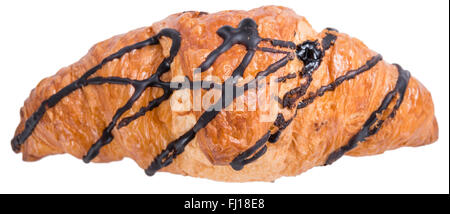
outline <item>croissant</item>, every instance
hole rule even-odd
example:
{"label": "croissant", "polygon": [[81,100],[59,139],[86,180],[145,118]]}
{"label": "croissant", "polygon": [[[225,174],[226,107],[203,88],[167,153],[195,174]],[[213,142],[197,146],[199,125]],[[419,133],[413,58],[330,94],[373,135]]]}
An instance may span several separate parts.
{"label": "croissant", "polygon": [[68,153],[87,162],[104,162],[117,161],[127,157],[132,158],[149,175],[162,171],[229,182],[259,181],[272,181],[282,176],[295,176],[315,166],[329,165],[344,155],[358,156],[379,154],[403,146],[419,146],[429,144],[437,140],[438,130],[432,99],[427,89],[399,65],[386,63],[380,55],[369,49],[360,41],[329,27],[318,33],[310,25],[305,18],[297,15],[290,8],[267,6],[247,11],[224,11],[211,14],[204,12],[189,11],[171,15],[149,27],[140,28],[111,38],[93,46],[86,55],[77,62],[60,70],[53,76],[43,79],[31,92],[20,111],[21,119],[11,143],[14,152],[22,152],[24,161],[35,161],[49,155]]}

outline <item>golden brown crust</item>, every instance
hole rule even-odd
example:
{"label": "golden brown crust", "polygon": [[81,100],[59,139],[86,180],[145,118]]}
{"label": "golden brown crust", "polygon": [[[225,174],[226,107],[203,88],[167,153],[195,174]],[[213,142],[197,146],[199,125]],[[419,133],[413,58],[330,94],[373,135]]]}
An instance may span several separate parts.
{"label": "golden brown crust", "polygon": [[[361,127],[369,116],[380,104],[385,95],[395,87],[398,75],[396,67],[383,61],[371,69],[318,98],[310,106],[299,110],[291,126],[285,129],[278,143],[268,145],[266,154],[240,171],[234,170],[227,164],[236,156],[250,147],[273,126],[273,120],[260,123],[260,116],[266,113],[259,109],[255,111],[222,111],[207,125],[175,160],[172,164],[161,171],[225,181],[271,181],[281,176],[292,176],[318,165],[323,165],[328,155],[347,142]],[[56,75],[42,80],[32,92],[21,110],[21,121],[15,134],[23,130],[25,120],[35,111],[42,101],[81,76],[85,71],[99,63],[102,59],[123,47],[146,39],[165,28],[173,28],[180,32],[182,39],[181,47],[171,66],[171,71],[162,78],[168,81],[177,75],[193,77],[193,70],[201,64],[209,53],[223,42],[216,32],[223,25],[237,26],[243,18],[249,17],[255,20],[261,37],[292,41],[296,44],[309,40],[321,40],[329,30],[317,34],[305,19],[288,8],[269,6],[247,11],[225,11],[207,15],[197,12],[186,12],[172,15],[150,27],[138,29],[96,44],[80,61],[59,71]],[[116,110],[126,102],[133,92],[132,86],[104,84],[87,86],[70,94],[54,107],[48,110],[22,148],[23,159],[27,161],[37,160],[47,155],[67,153],[80,159],[98,138]],[[157,108],[125,127],[113,130],[114,140],[103,148],[93,162],[106,162],[120,160],[124,157],[129,157],[136,161],[141,168],[147,168],[154,157],[158,154],[172,141],[192,127],[202,112],[198,111],[171,111],[170,103],[177,102],[176,97],[190,95],[190,90],[178,90]],[[431,95],[417,80],[411,78],[402,104],[393,119],[388,119],[378,133],[348,153],[350,155],[365,155],[376,154],[403,146],[419,146],[434,142],[438,132]],[[316,91],[320,86],[328,84],[348,71],[360,67],[376,54],[358,40],[341,33],[331,32],[338,37],[334,45],[327,51],[319,68],[314,72],[312,83],[307,93]],[[138,79],[148,78],[155,70],[164,57],[168,57],[171,40],[164,37],[160,39],[160,45],[150,46],[134,51],[108,64],[93,76],[117,76]],[[231,75],[232,70],[237,67],[245,52],[245,47],[236,45],[219,57],[210,69],[201,74],[203,80],[209,75],[219,76],[222,81]],[[244,77],[253,76],[281,58],[280,54],[257,52],[244,73]],[[161,95],[163,90],[150,87],[123,117],[131,116],[151,100]],[[296,59],[271,76],[280,77],[300,70],[303,66],[302,62]],[[297,77],[279,85],[279,97],[283,96],[288,90],[299,86],[302,80]],[[286,118],[293,116],[294,109],[282,111]],[[248,93],[234,101],[250,97]],[[194,98],[190,96],[191,104]]]}

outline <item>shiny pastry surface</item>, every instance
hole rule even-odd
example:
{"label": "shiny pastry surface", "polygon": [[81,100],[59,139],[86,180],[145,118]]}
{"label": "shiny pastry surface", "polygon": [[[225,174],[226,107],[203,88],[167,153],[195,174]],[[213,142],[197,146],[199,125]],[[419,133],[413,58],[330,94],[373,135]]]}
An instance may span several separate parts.
{"label": "shiny pastry surface", "polygon": [[317,33],[305,19],[286,7],[266,6],[248,11],[224,11],[212,14],[192,11],[175,14],[149,27],[140,28],[98,43],[79,61],[58,71],[54,76],[43,79],[31,93],[20,112],[21,120],[11,143],[14,151],[23,153],[24,161],[33,161],[49,155],[68,153],[87,162],[107,162],[120,160],[125,157],[132,158],[149,175],[162,171],[223,181],[271,181],[282,176],[295,176],[315,166],[331,164],[345,154],[357,156],[378,154],[403,146],[420,146],[437,141],[438,131],[431,94],[408,71],[396,64],[388,64],[381,55],[370,50],[360,41],[329,27]]}

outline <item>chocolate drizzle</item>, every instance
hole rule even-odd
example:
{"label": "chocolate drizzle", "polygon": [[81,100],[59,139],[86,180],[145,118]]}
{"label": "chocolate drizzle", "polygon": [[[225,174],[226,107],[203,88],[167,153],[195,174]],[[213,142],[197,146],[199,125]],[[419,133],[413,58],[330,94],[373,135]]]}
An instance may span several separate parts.
{"label": "chocolate drizzle", "polygon": [[326,32],[326,36],[323,38],[322,42],[322,46],[323,50],[327,50],[333,45],[337,38],[337,36],[333,34],[327,33]]}
{"label": "chocolate drizzle", "polygon": [[362,66],[354,70],[351,70],[347,72],[343,75],[339,77],[333,82],[327,85],[321,87],[315,92],[299,102],[296,109],[300,109],[304,108],[313,102],[315,98],[319,96],[323,96],[325,92],[329,91],[333,91],[334,89],[345,81],[350,80],[354,78],[358,75],[363,73],[364,72],[369,70],[373,67],[380,61],[382,60],[382,56],[378,54],[370,59]]}
{"label": "chocolate drizzle", "polygon": [[[125,111],[129,109],[147,87],[159,87],[164,89],[164,93],[163,98],[170,96],[171,90],[159,79],[161,75],[170,69],[170,64],[177,53],[180,46],[181,40],[179,33],[172,29],[163,29],[156,35],[148,39],[123,48],[102,60],[99,64],[90,69],[79,78],[63,88],[42,102],[36,111],[26,120],[24,130],[14,137],[11,142],[11,146],[15,152],[19,152],[21,146],[32,133],[38,123],[45,113],[47,109],[54,107],[61,99],[67,96],[76,90],[88,85],[96,85],[108,83],[111,84],[118,84],[131,85],[135,88],[135,92],[125,105],[120,108],[115,114],[110,124],[104,130],[102,136],[93,147],[89,150],[88,154],[84,160],[89,161],[97,154],[100,147],[110,142],[113,138],[111,134],[112,129],[115,125],[117,120]],[[107,63],[120,58],[125,54],[133,50],[142,48],[150,45],[154,45],[159,43],[158,39],[163,36],[171,38],[173,42],[170,52],[170,56],[164,60],[159,66],[155,74],[145,80],[132,80],[127,78],[113,77],[96,77],[89,79],[88,78],[98,71]],[[161,102],[152,104],[157,106]]]}
{"label": "chocolate drizzle", "polygon": [[270,131],[269,131],[251,147],[234,158],[230,164],[231,167],[235,170],[239,170],[243,169],[244,165],[248,164],[256,160],[260,157],[267,151],[267,146],[264,144],[266,143],[270,136]]}
{"label": "chocolate drizzle", "polygon": [[382,101],[379,107],[373,112],[365,122],[362,128],[351,138],[347,144],[341,147],[330,154],[329,155],[325,163],[325,165],[331,164],[344,155],[348,151],[349,151],[357,146],[359,142],[363,142],[370,136],[376,134],[382,125],[384,120],[378,118],[377,115],[382,114],[388,107],[394,99],[394,98],[398,97],[392,111],[388,117],[392,119],[395,115],[403,100],[404,95],[410,78],[410,73],[407,71],[402,69],[400,65],[394,64],[397,68],[398,72],[398,78],[394,89],[387,94]]}
{"label": "chocolate drizzle", "polygon": [[[319,48],[319,43],[316,41],[306,41],[296,46],[289,43],[285,43],[271,40],[273,45],[277,45],[290,48],[296,48],[296,52],[297,58],[303,62],[304,66],[300,74],[303,77],[307,78],[307,82],[299,87],[293,89],[287,92],[282,100],[277,96],[278,102],[284,106],[282,107],[291,106],[299,98],[305,94],[312,80],[312,73],[319,67],[326,50],[328,50],[334,43],[337,38],[334,34],[326,33],[326,35],[322,40],[322,49]],[[273,143],[277,142],[279,139],[283,130],[289,126],[296,116],[298,109],[295,109],[295,113],[290,119],[286,121],[283,114],[279,113],[273,125],[279,129],[274,134],[270,134],[270,131],[260,139],[258,140],[256,144],[240,154],[236,157],[233,160],[230,164],[234,170],[241,170],[245,165],[254,161],[265,153],[267,149],[266,142]],[[288,74],[287,76],[281,77],[276,81],[283,82],[288,79],[295,78],[298,74]],[[261,149],[253,155],[252,154],[261,147]]]}
{"label": "chocolate drizzle", "polygon": [[273,125],[279,129],[273,134],[272,133],[268,140],[269,143],[275,143],[278,141],[281,134],[283,130],[287,128],[291,123],[294,119],[297,113],[297,111],[296,110],[294,116],[290,119],[286,121],[283,115],[284,114],[279,113]]}
{"label": "chocolate drizzle", "polygon": [[286,82],[287,79],[293,79],[297,77],[297,74],[295,73],[291,73],[285,76],[280,77],[275,81],[280,82]]}
{"label": "chocolate drizzle", "polygon": [[326,27],[328,28],[324,28],[329,31],[340,32],[336,29],[331,27]]}
{"label": "chocolate drizzle", "polygon": [[264,41],[268,41],[274,46],[276,46],[284,48],[288,48],[294,50],[297,48],[295,43],[294,43],[290,41],[285,41],[274,39],[269,38],[265,38],[261,40]]}

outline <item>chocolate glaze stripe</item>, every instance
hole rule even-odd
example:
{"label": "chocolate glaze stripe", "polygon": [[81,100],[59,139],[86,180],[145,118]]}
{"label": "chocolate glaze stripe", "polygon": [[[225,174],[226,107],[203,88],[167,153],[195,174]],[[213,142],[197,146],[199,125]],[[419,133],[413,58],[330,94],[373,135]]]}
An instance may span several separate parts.
{"label": "chocolate glaze stripe", "polygon": [[328,28],[324,28],[329,31],[340,32],[336,29],[331,27],[326,27]]}
{"label": "chocolate glaze stripe", "polygon": [[[397,81],[397,85],[401,85],[400,86],[398,91],[396,91],[399,95],[398,99],[397,99],[392,111],[389,115],[388,118],[394,118],[398,109],[403,101],[407,86],[410,78],[410,74],[409,71],[403,70],[403,69],[400,65],[396,64],[393,64],[396,66],[400,76],[398,77],[401,78]],[[376,134],[381,127],[384,121],[380,119],[374,127],[374,128],[370,130],[369,135],[370,136]],[[395,95],[396,94],[392,95],[395,96]]]}
{"label": "chocolate glaze stripe", "polygon": [[[307,41],[297,46],[296,54],[298,59],[303,61],[304,67],[302,71],[302,75],[308,78],[307,83],[303,84],[299,87],[293,89],[285,94],[285,99],[287,94],[293,93],[301,95],[296,98],[291,98],[293,102],[294,102],[306,92],[312,80],[312,72],[319,67],[326,51],[332,46],[337,38],[334,34],[326,33],[325,37],[322,40],[322,50],[318,49],[319,44],[317,42]],[[284,117],[280,112],[273,124],[279,129],[274,133],[269,135],[268,138],[264,136],[252,147],[241,153],[230,163],[233,169],[238,170],[242,169],[246,165],[256,160],[266,152],[267,148],[264,144],[258,145],[262,142],[274,143],[278,141],[283,130],[289,126],[296,116],[298,109],[295,109],[295,113],[293,117],[286,121]],[[297,74],[288,74],[290,75],[278,79],[278,81],[286,81],[286,78],[295,78]],[[250,156],[257,150],[253,147],[259,148],[263,145],[265,146],[263,148],[251,157]],[[283,105],[283,100],[276,96],[278,102]]]}
{"label": "chocolate glaze stripe", "polygon": [[286,82],[287,79],[292,79],[297,77],[297,74],[295,73],[291,73],[285,76],[280,77],[275,81],[280,82],[284,82],[282,83]]}
{"label": "chocolate glaze stripe", "polygon": [[282,106],[284,107],[288,107],[290,108],[295,105],[296,100],[297,100],[304,95],[307,91],[313,79],[312,80],[312,75],[305,75],[306,81],[305,83],[300,85],[300,86],[290,90],[284,94],[283,98],[282,99]]}
{"label": "chocolate glaze stripe", "polygon": [[297,108],[295,111],[294,117],[293,115],[289,120],[286,121],[283,115],[284,114],[279,113],[277,116],[277,118],[274,123],[274,127],[275,125],[278,129],[273,135],[272,133],[270,137],[268,140],[269,143],[276,143],[279,139],[280,136],[284,129],[285,129],[289,126],[296,116],[297,114]]}
{"label": "chocolate glaze stripe", "polygon": [[[27,139],[30,136],[40,120],[43,116],[48,108],[51,108],[57,104],[60,100],[68,95],[74,91],[83,87],[89,84],[87,80],[88,78],[100,69],[107,63],[115,59],[121,58],[124,54],[128,53],[133,50],[142,48],[151,45],[158,44],[158,40],[161,36],[165,36],[167,34],[171,34],[169,29],[160,31],[160,33],[143,41],[134,44],[123,48],[116,52],[103,59],[99,64],[93,67],[84,73],[81,77],[70,84],[66,86],[42,102],[38,108],[26,121],[24,130],[14,137],[11,142],[12,149],[16,152],[20,152],[20,147]],[[124,82],[118,83],[120,78],[113,79],[109,80],[108,79],[100,80],[98,78],[96,79],[100,81],[91,80],[92,84],[100,84],[102,81],[105,82],[111,81],[112,84],[129,84]]]}
{"label": "chocolate glaze stripe", "polygon": [[337,37],[336,35],[328,33],[325,34],[327,35],[323,38],[322,43],[322,47],[324,52],[325,51],[329,49],[332,45],[334,45],[335,40],[336,42]]}
{"label": "chocolate glaze stripe", "polygon": [[118,124],[117,127],[117,129],[119,129],[125,126],[126,126],[133,121],[144,115],[145,115],[145,113],[152,110],[160,105],[163,101],[168,99],[172,93],[170,90],[164,89],[164,91],[163,95],[155,99],[150,101],[147,106],[143,107],[141,107],[139,111],[131,116],[123,118]]}
{"label": "chocolate glaze stripe", "polygon": [[280,50],[271,48],[263,47],[257,47],[257,50],[265,52],[275,53],[282,54],[290,54],[291,52]]}
{"label": "chocolate glaze stripe", "polygon": [[378,55],[374,56],[370,59],[362,66],[356,69],[352,70],[349,71],[345,74],[339,77],[333,82],[327,85],[321,87],[314,93],[307,98],[306,98],[302,100],[298,103],[297,109],[301,109],[304,108],[313,102],[317,97],[322,96],[323,96],[325,92],[329,91],[333,91],[334,89],[345,81],[350,80],[354,78],[358,75],[364,73],[364,72],[369,70],[373,67],[380,61],[382,60],[382,56],[378,54]]}
{"label": "chocolate glaze stripe", "polygon": [[395,98],[398,94],[398,98],[394,107],[392,111],[389,115],[389,118],[393,118],[396,112],[400,106],[403,100],[406,89],[410,78],[410,74],[408,71],[404,70],[398,65],[395,64],[397,68],[398,74],[398,78],[394,89],[385,96],[377,110],[374,111],[366,121],[361,129],[350,139],[348,143],[330,154],[329,155],[325,163],[325,165],[331,164],[343,156],[346,152],[351,150],[357,146],[359,142],[363,142],[370,136],[376,134],[383,124],[384,120],[378,119],[377,115],[381,114],[385,110],[387,109],[390,104]]}
{"label": "chocolate glaze stripe", "polygon": [[274,39],[268,38],[263,38],[262,41],[268,41],[274,46],[276,46],[284,48],[288,48],[293,50],[297,50],[295,49],[297,48],[295,43],[290,41],[286,41]]}
{"label": "chocolate glaze stripe", "polygon": [[261,40],[256,29],[257,25],[255,21],[249,18],[244,18],[239,24],[237,28],[234,28],[228,25],[223,26],[217,30],[217,34],[223,39],[223,43],[209,54],[199,67],[201,72],[206,71],[216,60],[219,56],[231,48],[234,44],[241,44],[246,46],[248,50],[256,50],[258,44]]}
{"label": "chocolate glaze stripe", "polygon": [[[267,151],[267,147],[265,144],[269,138],[270,136],[270,131],[269,131],[261,138],[251,147],[245,151],[241,153],[232,160],[230,164],[233,169],[236,170],[241,170],[244,166],[245,165],[250,163],[254,161],[260,157]],[[251,156],[252,155],[253,155],[251,158],[247,158]],[[256,153],[254,152],[259,151]]]}

